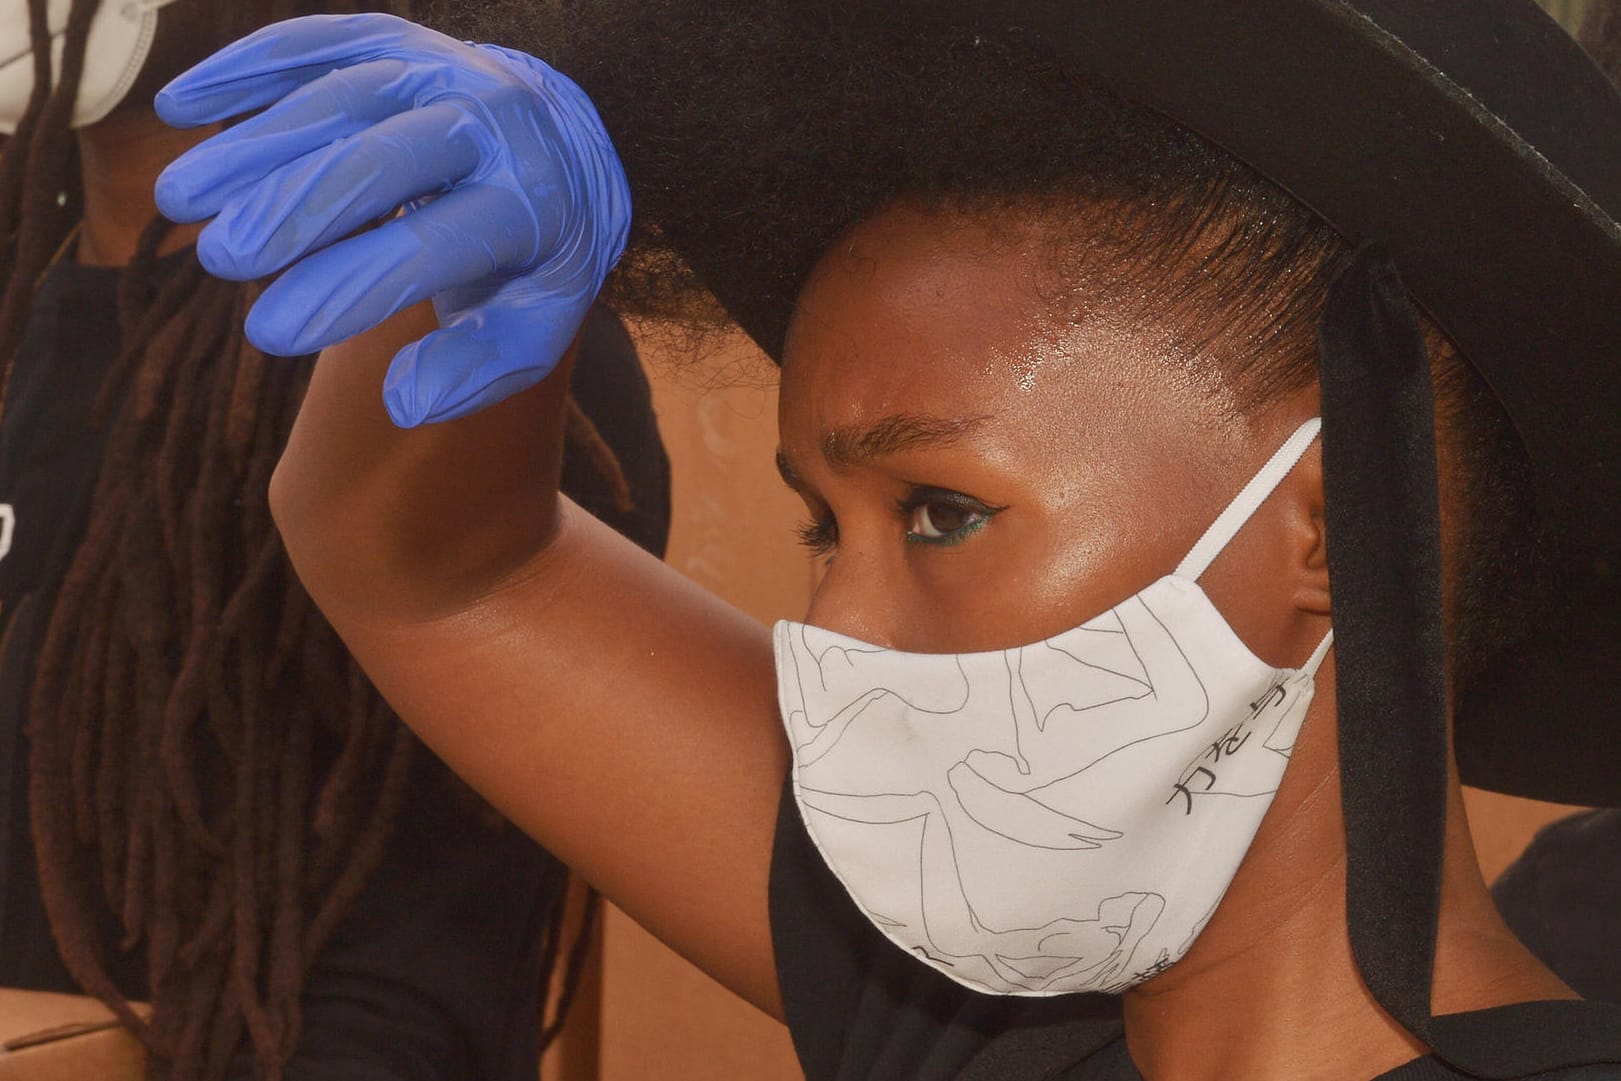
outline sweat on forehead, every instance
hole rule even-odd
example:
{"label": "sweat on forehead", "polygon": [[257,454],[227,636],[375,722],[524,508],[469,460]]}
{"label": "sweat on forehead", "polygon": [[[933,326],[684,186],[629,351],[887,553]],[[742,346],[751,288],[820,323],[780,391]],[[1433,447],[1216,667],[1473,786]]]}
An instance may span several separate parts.
{"label": "sweat on forehead", "polygon": [[[1085,199],[1071,191],[1021,198],[905,198],[846,230],[825,251],[799,297],[783,355],[787,364],[810,328],[850,333],[862,324],[838,308],[871,308],[876,300],[910,314],[940,306],[969,304],[987,315],[980,324],[966,320],[941,347],[941,361],[1019,369],[1033,386],[1037,366],[1081,354],[1108,355],[1099,339],[1128,340],[1168,362],[1167,374],[1223,394],[1237,412],[1309,385],[1315,377],[1315,328],[1324,279],[1341,246],[1336,237],[1301,211],[1282,221],[1218,197],[1193,209]],[[865,354],[864,342],[847,339],[844,351]],[[839,289],[827,284],[834,275],[846,281]],[[933,327],[923,319],[918,328],[926,336]]]}
{"label": "sweat on forehead", "polygon": [[890,458],[904,458],[916,468],[958,450],[1001,460],[1010,453],[1052,461],[1077,461],[1100,446],[1162,441],[1164,426],[1209,433],[1214,443],[1228,444],[1236,403],[1216,366],[1176,354],[1164,329],[1122,314],[1122,305],[1084,297],[1084,287],[1054,286],[1049,242],[1042,229],[969,218],[943,221],[931,213],[901,207],[854,230],[828,253],[808,284],[785,348],[781,400],[783,438],[790,466],[803,466],[811,455],[838,473]]}

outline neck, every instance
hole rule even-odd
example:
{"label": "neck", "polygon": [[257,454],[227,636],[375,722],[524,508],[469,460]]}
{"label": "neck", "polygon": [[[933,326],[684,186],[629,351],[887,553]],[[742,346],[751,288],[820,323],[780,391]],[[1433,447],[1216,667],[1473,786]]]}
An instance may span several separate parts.
{"label": "neck", "polygon": [[[76,133],[84,191],[84,214],[77,245],[77,261],[86,265],[120,267],[132,262],[141,233],[158,214],[152,189],[162,169],[183,152],[213,133],[213,129],[179,130],[167,126],[149,109],[125,108]],[[199,224],[172,228],[160,245],[159,254],[169,254],[194,244]]]}
{"label": "neck", "polygon": [[[1385,1012],[1364,985],[1351,952],[1345,908],[1346,858],[1333,714],[1332,657],[1318,674],[1318,693],[1278,796],[1219,909],[1186,956],[1172,969],[1126,994],[1124,1002],[1128,1047],[1146,1078],[1197,1081],[1242,1077],[1256,1081],[1350,1081],[1380,1074],[1426,1053],[1427,1049]],[[1522,947],[1500,920],[1479,872],[1455,775],[1450,786],[1433,995],[1435,1013],[1448,1013],[1536,999],[1576,997]]]}

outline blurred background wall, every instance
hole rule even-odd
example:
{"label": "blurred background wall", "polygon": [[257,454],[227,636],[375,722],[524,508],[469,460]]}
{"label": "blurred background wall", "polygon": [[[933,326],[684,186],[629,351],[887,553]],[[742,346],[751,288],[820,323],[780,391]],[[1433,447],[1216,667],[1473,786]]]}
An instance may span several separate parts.
{"label": "blurred background wall", "polygon": [[[668,561],[681,572],[764,622],[804,616],[814,579],[815,565],[792,531],[806,510],[776,474],[776,368],[740,335],[710,356],[673,359],[657,337],[638,334],[654,387],[654,405],[673,466],[674,514]],[[799,1077],[785,1029],[702,974],[612,908],[604,920],[598,1081],[788,1081]]]}
{"label": "blurred background wall", "polygon": [[1537,0],[1541,5],[1567,28],[1573,32],[1594,0]]}

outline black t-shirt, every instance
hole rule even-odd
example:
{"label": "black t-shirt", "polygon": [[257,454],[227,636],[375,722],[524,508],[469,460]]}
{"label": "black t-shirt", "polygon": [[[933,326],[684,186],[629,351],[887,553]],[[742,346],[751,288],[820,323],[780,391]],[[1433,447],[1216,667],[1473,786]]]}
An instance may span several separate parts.
{"label": "black t-shirt", "polygon": [[[770,915],[777,970],[788,1025],[807,1081],[1143,1081],[1126,1049],[1116,998],[1086,994],[1033,998],[980,994],[958,985],[893,945],[866,919],[820,857],[803,824],[789,786],[780,800],[770,879]],[[1431,1057],[1413,1061],[1381,1076],[1377,1081],[1448,1081],[1470,1077]],[[1613,1081],[1621,1078],[1621,1066],[1597,1066],[1527,1075],[1545,1081]]]}
{"label": "black t-shirt", "polygon": [[[566,882],[566,871],[553,857],[513,828],[493,829],[432,755],[419,750],[413,781],[383,863],[323,952],[306,982],[301,1048],[288,1073],[292,1081],[445,1081],[469,1078],[533,1081],[538,1048],[538,970],[544,918]],[[14,365],[0,437],[0,731],[0,985],[77,992],[54,947],[40,894],[28,822],[24,721],[35,660],[63,574],[83,536],[104,443],[90,423],[91,406],[120,345],[115,305],[118,271],[64,263],[43,279]],[[565,458],[563,487],[572,498],[651,551],[662,553],[669,525],[669,472],[634,347],[619,320],[599,310],[588,322],[572,387],[576,400],[618,454],[636,507],[621,513],[597,470],[579,454]],[[112,975],[125,994],[142,998],[145,978],[137,952],[112,957]],[[111,912],[104,912],[109,941],[118,941]],[[172,258],[160,269],[174,270],[187,255]]]}

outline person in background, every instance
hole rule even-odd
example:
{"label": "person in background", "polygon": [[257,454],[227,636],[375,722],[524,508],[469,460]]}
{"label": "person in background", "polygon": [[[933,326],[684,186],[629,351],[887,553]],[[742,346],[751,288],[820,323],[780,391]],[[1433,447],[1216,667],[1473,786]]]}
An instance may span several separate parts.
{"label": "person in background", "polygon": [[[150,193],[159,170],[199,137],[160,124],[149,103],[161,82],[234,37],[284,16],[385,7],[342,0],[229,0],[48,4],[0,3],[0,108],[9,137],[0,156],[0,344],[5,371],[0,444],[0,985],[91,993],[106,1002],[149,1049],[150,1076],[188,1081],[230,1078],[534,1079],[545,1022],[553,1035],[564,1004],[543,1019],[549,974],[584,957],[559,924],[568,871],[459,784],[399,723],[297,584],[268,513],[265,488],[309,379],[311,361],[267,359],[242,338],[242,316],[258,289],[209,278],[196,261],[193,230],[159,218]],[[582,334],[587,363],[571,390],[564,488],[639,545],[660,553],[668,530],[668,471],[633,345],[616,318],[598,309]]]}

